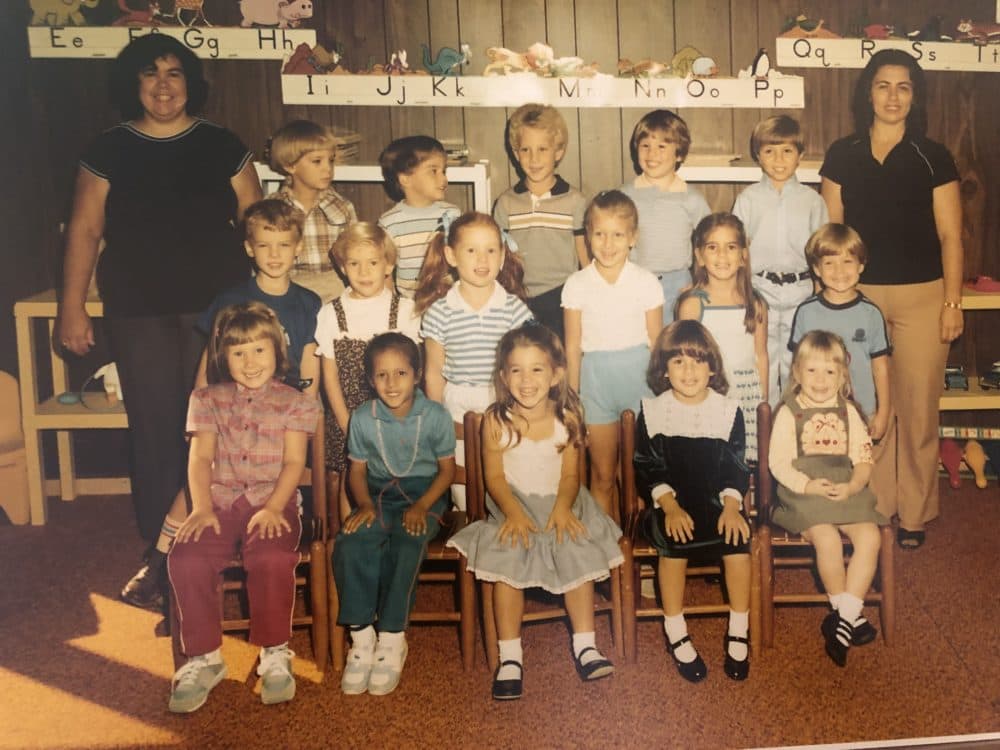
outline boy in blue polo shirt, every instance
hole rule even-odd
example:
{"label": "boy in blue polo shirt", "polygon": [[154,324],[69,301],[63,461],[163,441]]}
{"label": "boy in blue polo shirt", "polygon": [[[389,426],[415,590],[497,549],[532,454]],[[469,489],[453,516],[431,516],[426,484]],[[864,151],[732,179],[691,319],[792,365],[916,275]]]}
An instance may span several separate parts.
{"label": "boy in blue polo shirt", "polygon": [[748,237],[753,286],[768,305],[769,400],[773,408],[780,402],[782,391],[788,382],[792,357],[786,346],[796,308],[814,292],[813,283],[804,253],[806,242],[817,229],[828,221],[827,207],[817,191],[800,183],[795,174],[805,147],[799,123],[787,115],[769,117],[755,127],[750,140],[751,155],[764,172],[761,181],[747,187],[736,199],[732,212],[743,222]]}

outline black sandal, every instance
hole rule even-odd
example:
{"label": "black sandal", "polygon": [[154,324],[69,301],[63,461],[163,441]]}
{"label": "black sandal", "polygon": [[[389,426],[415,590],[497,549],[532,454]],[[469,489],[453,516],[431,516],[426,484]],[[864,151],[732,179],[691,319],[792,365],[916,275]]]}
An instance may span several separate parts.
{"label": "black sandal", "polygon": [[749,672],[749,655],[741,660],[735,659],[729,652],[729,646],[730,642],[743,643],[749,647],[749,640],[745,637],[735,636],[727,634],[724,639],[724,650],[725,654],[724,665],[724,673],[731,679],[737,681],[742,681],[747,679]]}
{"label": "black sandal", "polygon": [[896,536],[897,544],[901,549],[908,550],[914,550],[918,549],[924,544],[926,536],[924,530],[913,531],[898,527]]}

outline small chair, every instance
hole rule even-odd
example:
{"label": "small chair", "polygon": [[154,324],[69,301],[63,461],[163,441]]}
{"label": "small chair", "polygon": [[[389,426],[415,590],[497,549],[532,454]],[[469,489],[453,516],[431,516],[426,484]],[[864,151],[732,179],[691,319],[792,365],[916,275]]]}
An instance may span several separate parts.
{"label": "small chair", "polygon": [[[474,423],[470,425],[467,417],[465,433],[467,470],[471,471],[467,485],[467,506],[471,517],[478,519],[486,517],[485,497],[486,493],[481,444],[482,414],[475,414]],[[599,592],[595,592],[595,613],[610,613],[612,638],[618,658],[624,658],[622,600],[620,579],[616,570],[612,570],[610,576],[610,597],[602,602]],[[493,582],[479,581],[482,606],[484,641],[489,669],[495,671],[499,663],[498,637],[493,607]],[[567,613],[563,606],[553,606],[542,609],[526,608],[521,622],[534,622],[566,617]],[[586,475],[586,450],[580,450],[580,474],[581,482]]]}
{"label": "small chair", "polygon": [[[299,562],[296,567],[295,580],[296,590],[308,590],[305,603],[305,614],[293,614],[292,627],[306,625],[310,627],[314,661],[319,672],[325,673],[329,655],[328,575],[329,559],[326,555],[326,536],[328,512],[325,479],[323,418],[321,414],[316,434],[310,439],[310,465],[305,466],[299,485],[308,489],[312,499],[303,503],[302,530],[299,548]],[[241,558],[238,554],[231,559],[222,572],[221,592],[224,610],[226,592],[235,592],[240,597],[241,609],[244,609],[245,575]],[[169,615],[175,666],[179,668],[186,660],[180,649],[180,627],[175,602],[170,596]],[[250,621],[245,616],[234,619],[223,619],[222,626],[223,633],[249,630]]]}
{"label": "small chair", "polygon": [[[797,534],[792,534],[771,523],[773,508],[773,480],[770,475],[767,451],[760,451],[760,465],[758,499],[758,536],[760,548],[760,563],[763,645],[768,648],[773,646],[774,634],[774,611],[776,605],[829,604],[827,593],[815,588],[810,592],[778,593],[775,586],[775,569],[805,568],[815,570],[815,554],[812,545]],[[892,527],[887,525],[880,528],[881,538],[878,569],[873,585],[878,586],[865,597],[865,604],[878,603],[880,608],[880,623],[885,644],[892,646],[895,628],[895,604],[894,549]],[[766,411],[758,410],[758,438],[760,445],[765,446],[770,442],[771,424],[771,408],[765,404]],[[850,542],[844,537],[845,545]]]}
{"label": "small chair", "polygon": [[[449,584],[457,588],[457,606],[436,610],[415,610],[408,616],[411,623],[458,623],[463,670],[473,669],[476,621],[475,584],[473,574],[467,570],[465,557],[454,548],[445,546],[448,539],[471,520],[476,520],[468,513],[450,509],[444,515],[439,532],[428,544],[426,557],[418,577],[418,584]],[[337,623],[340,605],[338,591],[331,571],[328,593],[329,626],[334,670],[342,670],[346,661],[347,647],[346,628]],[[465,438],[466,467],[457,467],[456,484],[469,484],[469,440]],[[469,435],[476,423],[477,415],[468,411],[463,422],[464,435]],[[332,560],[336,534],[332,529],[326,547],[327,560]]]}
{"label": "small chair", "polygon": [[[659,556],[656,550],[639,531],[641,510],[635,480],[634,464],[636,415],[630,410],[625,410],[620,417],[620,469],[622,481],[621,503],[625,544],[625,563],[621,569],[625,643],[627,660],[635,663],[638,652],[638,617],[663,617],[663,609],[654,602],[651,606],[643,604],[640,594],[641,568],[642,563],[657,565]],[[756,657],[760,648],[761,630],[759,545],[751,522],[750,558],[751,576],[749,631],[751,656]],[[729,607],[727,602],[706,604],[684,605],[685,615],[717,614],[728,615]],[[721,565],[687,566],[686,577],[724,576]],[[744,508],[753,521],[753,483],[744,498]],[[758,407],[758,456],[766,455],[766,443],[761,440],[759,422],[761,411]]]}
{"label": "small chair", "polygon": [[28,484],[25,443],[22,427],[18,383],[14,377],[5,372],[0,371],[0,506],[14,525],[28,524],[30,518]]}

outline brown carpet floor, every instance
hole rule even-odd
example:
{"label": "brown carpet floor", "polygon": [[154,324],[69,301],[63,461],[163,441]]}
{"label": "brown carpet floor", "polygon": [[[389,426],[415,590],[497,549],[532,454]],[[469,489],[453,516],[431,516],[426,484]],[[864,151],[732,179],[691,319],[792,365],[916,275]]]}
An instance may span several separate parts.
{"label": "brown carpet floor", "polygon": [[[778,610],[776,647],[754,661],[749,681],[735,684],[722,675],[723,618],[691,618],[690,632],[709,666],[709,679],[694,687],[681,680],[665,653],[660,622],[648,620],[640,624],[640,664],[619,666],[613,678],[583,685],[573,670],[565,623],[544,623],[525,627],[525,696],[521,701],[497,705],[489,697],[490,679],[479,644],[477,670],[462,673],[454,627],[414,625],[409,634],[410,654],[400,688],[389,697],[342,696],[335,672],[322,680],[311,664],[308,632],[296,631],[298,694],[292,703],[265,708],[255,693],[255,650],[239,638],[227,638],[223,649],[230,671],[201,711],[181,718],[166,709],[171,669],[170,645],[159,616],[119,604],[115,594],[135,568],[141,552],[127,497],[89,497],[70,503],[51,502],[47,527],[0,527],[0,748],[211,747],[319,748],[324,747],[533,747],[544,748],[653,746],[687,748],[751,747],[985,733],[1000,731],[1000,598],[997,594],[997,546],[1000,539],[1000,494],[995,483],[981,492],[968,481],[956,492],[943,483],[942,518],[930,526],[926,546],[918,552],[897,552],[899,643],[891,650],[880,641],[851,651],[848,667],[838,670],[824,654],[818,627],[825,610],[813,607]],[[607,620],[598,621],[598,642],[611,652]],[[688,589],[692,597],[719,595],[699,582]]]}

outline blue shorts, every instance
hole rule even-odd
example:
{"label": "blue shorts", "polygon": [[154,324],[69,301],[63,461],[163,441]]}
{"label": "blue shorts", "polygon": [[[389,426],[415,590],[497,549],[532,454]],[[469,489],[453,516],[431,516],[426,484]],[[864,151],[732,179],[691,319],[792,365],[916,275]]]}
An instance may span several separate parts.
{"label": "blue shorts", "polygon": [[623,350],[585,352],[582,360],[580,397],[583,405],[585,424],[608,424],[617,422],[622,411],[630,409],[639,414],[641,398],[653,396],[646,383],[646,370],[649,364],[650,352],[647,345],[640,345]]}
{"label": "blue shorts", "polygon": [[664,326],[674,321],[674,307],[682,291],[691,285],[692,281],[689,269],[680,269],[682,270],[663,272],[656,275],[662,287],[664,296],[663,317]]}

